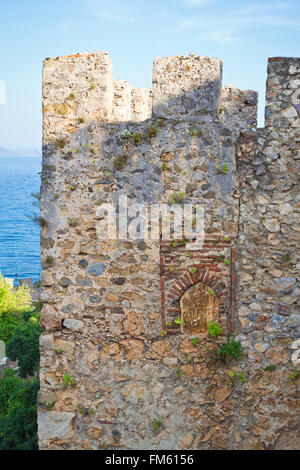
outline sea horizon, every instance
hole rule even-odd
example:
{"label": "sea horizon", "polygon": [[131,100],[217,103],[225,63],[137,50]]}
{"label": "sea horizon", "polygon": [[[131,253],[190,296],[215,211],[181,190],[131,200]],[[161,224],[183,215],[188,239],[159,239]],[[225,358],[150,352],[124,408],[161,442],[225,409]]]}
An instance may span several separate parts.
{"label": "sea horizon", "polygon": [[16,156],[0,157],[0,181],[1,193],[0,216],[0,271],[3,276],[18,279],[31,278],[35,281],[39,281],[41,268],[40,261],[40,228],[30,219],[35,213],[39,215],[39,208],[33,205],[34,199],[31,194],[40,192],[40,175],[38,174],[41,170],[41,157],[37,156]]}

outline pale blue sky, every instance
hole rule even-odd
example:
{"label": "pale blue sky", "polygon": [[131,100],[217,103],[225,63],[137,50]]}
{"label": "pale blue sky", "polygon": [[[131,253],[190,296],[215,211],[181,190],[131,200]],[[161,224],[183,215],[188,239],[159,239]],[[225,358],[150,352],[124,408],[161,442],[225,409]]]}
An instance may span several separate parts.
{"label": "pale blue sky", "polygon": [[300,0],[274,1],[194,0],[1,0],[0,5],[0,79],[6,83],[6,104],[0,104],[0,147],[14,148],[19,147],[39,148],[41,144],[41,80],[43,59],[81,51],[106,50],[112,58],[115,79],[125,78],[134,86],[151,86],[153,58],[162,56],[195,54],[222,58],[224,65],[223,85],[232,83],[243,89],[254,89],[258,91],[260,101],[259,122],[263,126],[263,107],[267,62],[268,56],[300,56],[299,38],[300,34]]}

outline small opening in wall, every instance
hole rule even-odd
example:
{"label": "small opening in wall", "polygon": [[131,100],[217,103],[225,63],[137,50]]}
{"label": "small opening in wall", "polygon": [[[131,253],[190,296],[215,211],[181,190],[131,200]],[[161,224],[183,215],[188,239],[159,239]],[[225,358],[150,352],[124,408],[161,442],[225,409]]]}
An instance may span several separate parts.
{"label": "small opening in wall", "polygon": [[215,291],[202,283],[198,282],[187,289],[180,299],[181,317],[184,322],[183,331],[187,333],[206,333],[207,331],[209,321],[213,322],[218,321],[219,309],[219,299]]}

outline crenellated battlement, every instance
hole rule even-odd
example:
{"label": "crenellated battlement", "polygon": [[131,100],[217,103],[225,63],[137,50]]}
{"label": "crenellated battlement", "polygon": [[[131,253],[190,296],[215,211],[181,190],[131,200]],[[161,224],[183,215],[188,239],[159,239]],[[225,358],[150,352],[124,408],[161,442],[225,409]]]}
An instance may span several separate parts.
{"label": "crenellated battlement", "polygon": [[255,92],[243,92],[231,86],[222,90],[222,60],[205,57],[197,57],[193,55],[185,57],[170,57],[155,59],[153,69],[153,90],[131,87],[126,80],[113,81],[112,63],[106,51],[97,53],[85,53],[44,60],[43,92],[44,98],[43,112],[44,116],[44,138],[58,132],[75,132],[78,122],[84,120],[114,122],[142,122],[152,117],[177,118],[194,121],[213,122],[220,119],[236,126],[238,118],[246,126],[256,127],[257,97]]}

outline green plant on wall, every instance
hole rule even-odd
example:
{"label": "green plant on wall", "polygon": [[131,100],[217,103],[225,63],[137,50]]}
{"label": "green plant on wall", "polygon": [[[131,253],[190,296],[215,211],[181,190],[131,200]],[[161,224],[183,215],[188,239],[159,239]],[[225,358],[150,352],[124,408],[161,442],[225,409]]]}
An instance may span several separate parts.
{"label": "green plant on wall", "polygon": [[276,370],[277,368],[278,367],[274,364],[266,366],[264,370],[270,372],[272,372]]}
{"label": "green plant on wall", "polygon": [[185,198],[185,194],[184,192],[180,192],[178,193],[174,192],[170,195],[169,199],[169,203],[172,205],[181,201]]}
{"label": "green plant on wall", "polygon": [[179,317],[175,320],[175,324],[182,326],[186,325],[185,324],[184,320],[180,317]]}
{"label": "green plant on wall", "polygon": [[42,405],[44,406],[47,411],[51,411],[53,408],[56,402],[57,401],[53,401],[51,402],[43,402]]}
{"label": "green plant on wall", "polygon": [[120,156],[116,157],[116,158],[113,163],[113,168],[120,171],[124,169],[130,158],[130,157],[127,153],[123,152]]}
{"label": "green plant on wall", "polygon": [[229,172],[229,168],[227,164],[225,162],[223,165],[217,164],[216,166],[217,170],[221,173],[227,174]]}
{"label": "green plant on wall", "polygon": [[203,136],[204,135],[204,131],[200,129],[191,129],[189,133],[192,138],[199,137]]}
{"label": "green plant on wall", "polygon": [[213,338],[215,338],[223,334],[223,330],[219,322],[218,321],[214,322],[210,321],[208,323],[208,331],[209,335]]}
{"label": "green plant on wall", "polygon": [[242,372],[239,372],[238,374],[238,378],[241,383],[245,383],[247,380],[245,376]]}
{"label": "green plant on wall", "polygon": [[288,379],[290,380],[294,380],[296,379],[298,375],[297,369],[298,368],[294,367],[292,372],[289,374]]}
{"label": "green plant on wall", "polygon": [[54,348],[53,351],[55,354],[59,355],[63,353],[63,349],[59,348]]}
{"label": "green plant on wall", "polygon": [[72,227],[74,227],[78,225],[76,219],[72,218],[69,218],[68,220],[68,224]]}
{"label": "green plant on wall", "polygon": [[158,131],[159,130],[155,127],[151,126],[147,126],[146,129],[147,129],[145,134],[146,140],[151,141],[151,139],[155,137],[157,135]]}
{"label": "green plant on wall", "polygon": [[234,381],[236,374],[234,371],[229,371],[228,374],[228,379],[227,383],[229,388],[232,388],[234,383]]}
{"label": "green plant on wall", "polygon": [[152,425],[153,431],[155,431],[155,432],[159,430],[161,428],[162,424],[160,420],[155,420]]}
{"label": "green plant on wall", "polygon": [[230,362],[232,360],[239,361],[244,357],[244,353],[243,348],[240,341],[236,341],[234,338],[228,337],[227,339],[227,343],[221,345],[213,351],[212,352],[212,358],[217,361],[219,361],[222,363]]}
{"label": "green plant on wall", "polygon": [[77,383],[74,377],[73,377],[69,374],[64,374],[63,379],[63,383],[62,381],[61,386],[63,389],[70,388],[74,387],[76,384]]}
{"label": "green plant on wall", "polygon": [[137,146],[141,143],[142,137],[142,135],[138,133],[132,133],[130,140],[133,144]]}
{"label": "green plant on wall", "polygon": [[81,416],[85,416],[87,415],[87,411],[82,405],[78,405],[77,408],[79,411],[81,415]]}
{"label": "green plant on wall", "polygon": [[212,296],[216,296],[216,293],[213,289],[209,288],[208,291]]}
{"label": "green plant on wall", "polygon": [[132,135],[132,133],[127,129],[120,131],[117,135],[118,141],[123,144],[124,143],[127,141],[129,141]]}
{"label": "green plant on wall", "polygon": [[46,264],[50,265],[49,266],[53,264],[53,257],[51,256],[47,256],[46,260]]}
{"label": "green plant on wall", "polygon": [[68,140],[65,138],[58,138],[54,140],[53,139],[52,144],[57,148],[62,149],[68,144]]}

